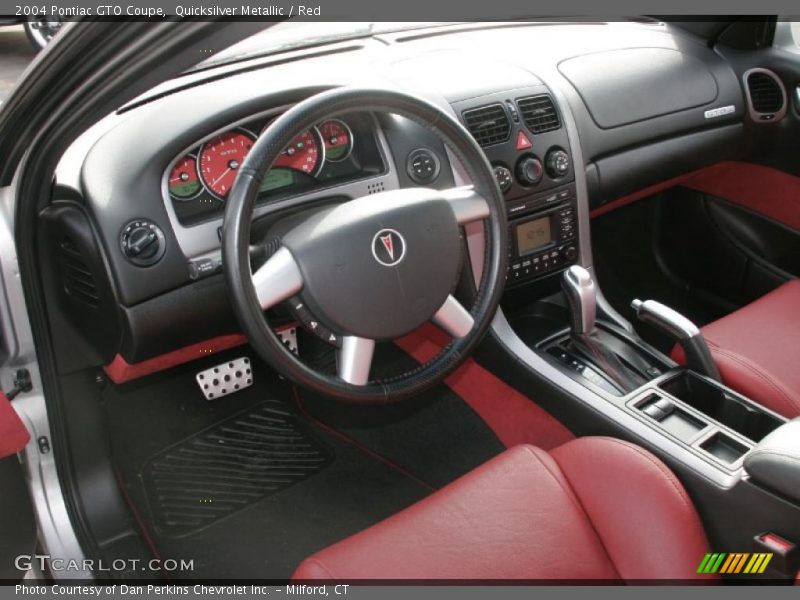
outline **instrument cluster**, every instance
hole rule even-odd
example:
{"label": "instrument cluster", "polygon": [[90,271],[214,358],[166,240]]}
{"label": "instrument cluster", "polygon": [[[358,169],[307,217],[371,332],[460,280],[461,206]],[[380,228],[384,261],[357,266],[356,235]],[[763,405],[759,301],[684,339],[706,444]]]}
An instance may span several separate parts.
{"label": "instrument cluster", "polygon": [[[355,113],[341,117],[325,120],[294,138],[265,176],[260,186],[259,201],[273,199],[310,191],[317,188],[347,182],[364,177],[371,177],[384,171],[384,164],[375,138],[374,121],[369,114]],[[241,166],[260,133],[264,131],[275,116],[232,127],[207,139],[174,160],[167,169],[166,178],[167,192],[180,222],[190,224],[219,216],[224,210],[224,204]]]}

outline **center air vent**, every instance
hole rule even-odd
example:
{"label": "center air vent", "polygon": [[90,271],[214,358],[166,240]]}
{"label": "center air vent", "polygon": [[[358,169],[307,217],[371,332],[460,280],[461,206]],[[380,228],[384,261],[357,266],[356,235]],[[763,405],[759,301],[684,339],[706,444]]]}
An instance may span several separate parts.
{"label": "center air vent", "polygon": [[501,104],[492,104],[478,108],[466,110],[462,113],[466,126],[480,146],[487,146],[503,142],[509,139],[511,128],[507,114]]}
{"label": "center air vent", "polygon": [[523,119],[528,129],[535,134],[539,134],[559,129],[561,125],[556,109],[551,97],[547,94],[535,95],[537,96],[528,97],[517,100],[517,104]]}
{"label": "center air vent", "polygon": [[70,238],[64,237],[58,249],[62,280],[65,291],[71,297],[78,301],[93,307],[97,306],[99,302],[99,295],[93,274],[84,261],[80,251]]}
{"label": "center air vent", "polygon": [[782,118],[786,111],[786,94],[780,79],[772,72],[765,69],[752,69],[745,74],[745,80],[751,116],[756,120],[763,121],[773,121]]}

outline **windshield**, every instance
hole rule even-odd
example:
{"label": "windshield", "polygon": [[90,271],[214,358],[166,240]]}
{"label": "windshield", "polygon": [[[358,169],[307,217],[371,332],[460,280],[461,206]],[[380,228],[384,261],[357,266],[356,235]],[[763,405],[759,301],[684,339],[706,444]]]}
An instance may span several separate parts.
{"label": "windshield", "polygon": [[317,45],[323,43],[359,38],[384,33],[415,29],[446,24],[447,23],[417,22],[385,22],[381,23],[365,22],[321,22],[283,21],[219,52],[214,56],[198,64],[193,70],[201,69],[222,64],[268,55],[284,51]]}

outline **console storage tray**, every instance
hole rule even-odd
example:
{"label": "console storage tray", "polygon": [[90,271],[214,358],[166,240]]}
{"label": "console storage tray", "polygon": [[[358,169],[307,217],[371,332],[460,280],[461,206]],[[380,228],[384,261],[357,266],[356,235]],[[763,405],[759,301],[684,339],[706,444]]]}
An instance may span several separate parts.
{"label": "console storage tray", "polygon": [[783,424],[783,421],[763,409],[729,393],[721,386],[716,385],[690,371],[682,371],[679,375],[661,384],[662,389],[710,418],[753,441],[758,442],[775,429]]}

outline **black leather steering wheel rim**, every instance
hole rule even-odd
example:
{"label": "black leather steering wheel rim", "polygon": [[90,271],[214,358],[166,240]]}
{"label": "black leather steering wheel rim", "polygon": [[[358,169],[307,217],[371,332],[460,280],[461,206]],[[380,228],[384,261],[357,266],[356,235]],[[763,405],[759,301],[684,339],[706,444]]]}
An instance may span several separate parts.
{"label": "black leather steering wheel rim", "polygon": [[[241,166],[227,201],[222,235],[224,271],[234,311],[251,344],[259,355],[277,371],[301,386],[334,399],[352,402],[389,402],[415,395],[440,382],[466,359],[488,330],[499,303],[506,276],[507,246],[507,223],[503,197],[494,179],[491,165],[468,131],[450,114],[428,101],[394,90],[342,87],[319,93],[297,104],[275,120],[256,141]],[[434,358],[410,372],[388,380],[370,381],[364,385],[354,385],[339,378],[316,371],[290,352],[268,324],[257,295],[250,264],[250,237],[251,221],[261,181],[281,152],[299,133],[328,118],[356,111],[393,113],[416,121],[438,136],[465,169],[476,193],[487,202],[488,214],[484,221],[485,249],[483,274],[470,312],[475,326],[463,337],[455,339]]]}

